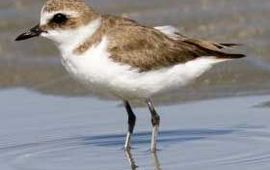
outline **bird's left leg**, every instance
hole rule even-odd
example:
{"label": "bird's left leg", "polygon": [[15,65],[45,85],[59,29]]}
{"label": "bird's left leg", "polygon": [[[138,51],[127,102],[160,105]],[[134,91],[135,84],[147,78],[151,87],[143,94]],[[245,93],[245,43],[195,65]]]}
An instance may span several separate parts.
{"label": "bird's left leg", "polygon": [[151,100],[149,99],[146,100],[148,106],[151,113],[151,120],[153,128],[152,130],[151,145],[151,150],[152,152],[156,152],[157,148],[156,149],[157,141],[158,133],[160,122],[160,117],[156,111]]}
{"label": "bird's left leg", "polygon": [[124,103],[126,110],[128,114],[128,130],[125,143],[125,150],[130,150],[131,148],[131,139],[134,129],[136,121],[136,117],[131,107],[131,106],[128,101],[124,101]]}

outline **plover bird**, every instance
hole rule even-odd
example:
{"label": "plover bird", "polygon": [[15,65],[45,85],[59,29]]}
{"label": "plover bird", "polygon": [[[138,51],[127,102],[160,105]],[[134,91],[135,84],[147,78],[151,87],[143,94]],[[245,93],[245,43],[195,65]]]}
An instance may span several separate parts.
{"label": "plover bird", "polygon": [[189,38],[180,34],[178,30],[171,26],[150,27],[142,25],[135,21],[127,18],[109,15],[101,15],[89,6],[82,0],[47,0],[42,9],[40,23],[28,31],[17,37],[17,41],[39,36],[53,40],[61,52],[61,60],[65,68],[75,79],[91,88],[98,94],[104,93],[109,94],[123,101],[128,115],[128,131],[124,148],[128,151],[131,147],[131,139],[136,121],[136,117],[130,104],[131,100],[139,100],[145,102],[149,109],[151,114],[152,126],[151,151],[156,152],[156,143],[160,121],[160,117],[156,111],[151,100],[152,96],[162,95],[179,89],[201,75],[215,64],[233,59],[243,58],[245,55],[241,54],[229,53],[222,51],[223,48],[234,46],[238,44],[219,43]]}

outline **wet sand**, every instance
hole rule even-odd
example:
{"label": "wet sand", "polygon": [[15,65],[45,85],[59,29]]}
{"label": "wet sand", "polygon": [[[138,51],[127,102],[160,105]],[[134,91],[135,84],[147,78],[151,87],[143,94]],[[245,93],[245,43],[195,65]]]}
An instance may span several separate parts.
{"label": "wet sand", "polygon": [[[126,128],[126,115],[123,108],[119,107],[118,101],[102,101],[92,96],[88,90],[71,79],[60,64],[60,58],[56,48],[48,41],[41,38],[16,44],[13,40],[18,34],[37,23],[39,18],[39,11],[44,1],[38,0],[11,0],[0,2],[0,142],[0,169],[11,170],[20,169],[32,170],[107,169],[131,169],[130,161],[144,170],[153,169],[217,170],[238,169],[252,170],[263,169],[268,170],[270,154],[269,143],[270,129],[269,125],[270,91],[270,43],[269,39],[270,35],[270,0],[264,0],[198,0],[148,0],[144,1],[124,0],[88,0],[92,5],[102,12],[128,16],[140,22],[151,26],[172,24],[179,28],[181,32],[190,36],[208,39],[223,42],[234,42],[244,44],[238,50],[249,57],[243,60],[219,64],[193,83],[176,93],[154,99],[155,103],[159,104],[162,121],[158,155],[153,155],[148,151],[150,140],[150,121],[149,114],[145,108],[137,108],[138,122],[136,129],[134,148],[131,154],[125,154],[122,148]],[[127,159],[133,157],[133,161]]]}
{"label": "wet sand", "polygon": [[[142,170],[161,169],[171,170],[175,169],[196,170],[225,170],[229,169],[264,170],[269,169],[270,150],[269,145],[270,136],[269,115],[269,107],[263,105],[270,101],[270,95],[245,97],[238,97],[189,103],[180,105],[162,107],[158,108],[161,114],[161,129],[157,155],[151,154],[149,150],[150,144],[150,132],[151,128],[149,114],[146,109],[136,109],[138,120],[134,140],[134,147],[130,155],[126,155],[123,149],[126,127],[126,115],[122,107],[118,107],[118,102],[103,102],[90,97],[77,97],[73,98],[46,96],[22,89],[0,91],[1,112],[0,117],[0,169],[11,170],[19,169],[36,170],[42,169],[51,170],[65,170],[108,169],[112,170],[129,169],[135,165]],[[129,158],[133,157],[134,165],[130,163]]]}

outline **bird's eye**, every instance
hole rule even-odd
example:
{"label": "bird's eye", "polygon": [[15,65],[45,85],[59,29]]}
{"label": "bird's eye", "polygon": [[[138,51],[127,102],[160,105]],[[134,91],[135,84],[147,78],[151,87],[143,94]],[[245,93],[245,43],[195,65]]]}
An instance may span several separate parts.
{"label": "bird's eye", "polygon": [[55,14],[51,21],[52,22],[54,23],[61,24],[65,23],[68,19],[66,15],[59,13],[57,14]]}

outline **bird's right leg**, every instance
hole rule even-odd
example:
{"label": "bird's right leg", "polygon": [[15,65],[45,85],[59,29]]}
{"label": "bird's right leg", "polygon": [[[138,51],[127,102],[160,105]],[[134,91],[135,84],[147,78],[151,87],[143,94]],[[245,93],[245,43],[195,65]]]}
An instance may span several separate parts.
{"label": "bird's right leg", "polygon": [[124,103],[128,116],[128,130],[125,143],[125,150],[130,150],[131,148],[131,139],[134,129],[136,121],[136,117],[131,107],[131,106],[128,101],[124,101]]}
{"label": "bird's right leg", "polygon": [[157,146],[157,141],[158,133],[160,122],[160,117],[156,111],[152,102],[149,98],[147,101],[146,100],[148,106],[151,113],[151,120],[153,128],[152,130],[151,145],[151,152],[155,153],[157,151],[156,144]]}

